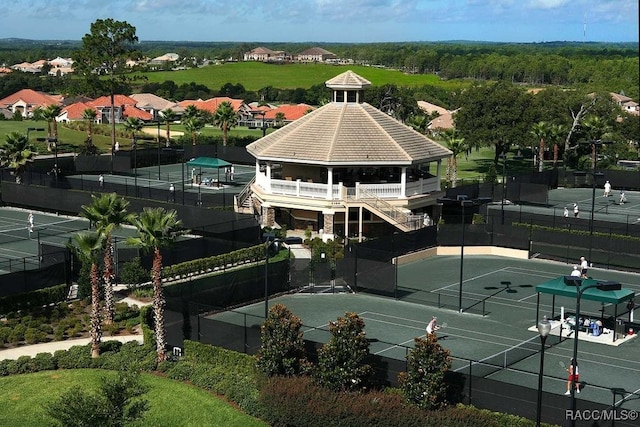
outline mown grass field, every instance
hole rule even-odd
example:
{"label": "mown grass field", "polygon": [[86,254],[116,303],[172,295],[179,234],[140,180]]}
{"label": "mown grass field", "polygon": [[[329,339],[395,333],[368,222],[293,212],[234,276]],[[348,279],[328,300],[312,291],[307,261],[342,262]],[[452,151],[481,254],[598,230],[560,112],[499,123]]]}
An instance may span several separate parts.
{"label": "mown grass field", "polygon": [[[241,427],[266,426],[267,424],[245,414],[208,392],[191,385],[149,374],[142,374],[142,382],[151,388],[145,396],[149,403],[150,409],[147,413],[144,420],[130,425],[137,427],[160,426],[190,427],[195,426],[236,426]],[[93,369],[46,371],[32,374],[16,375],[0,378],[0,426],[38,427],[51,424],[49,418],[46,414],[45,406],[69,389],[95,390],[102,376],[115,376],[116,372]]]}
{"label": "mown grass field", "polygon": [[427,85],[433,85],[448,89],[454,89],[469,86],[469,82],[455,81],[445,81],[432,74],[426,74],[408,75],[396,70],[385,69],[355,65],[295,64],[269,64],[257,62],[239,62],[214,65],[194,69],[175,71],[163,71],[143,73],[148,82],[159,83],[169,80],[179,85],[195,82],[216,90],[227,83],[236,84],[240,83],[247,91],[257,91],[262,88],[270,86],[283,89],[309,88],[315,85],[323,85],[328,80],[346,71],[351,70],[370,81],[375,86],[381,86],[385,84],[393,84],[400,86],[417,87]]}

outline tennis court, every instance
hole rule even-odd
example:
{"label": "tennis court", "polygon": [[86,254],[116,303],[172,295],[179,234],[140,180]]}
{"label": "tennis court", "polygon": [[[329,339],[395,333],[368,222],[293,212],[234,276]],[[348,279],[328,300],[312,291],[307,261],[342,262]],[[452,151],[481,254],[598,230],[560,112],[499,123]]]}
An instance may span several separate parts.
{"label": "tennis court", "polygon": [[[432,316],[437,316],[440,324],[448,324],[437,332],[442,346],[450,350],[453,357],[452,369],[467,373],[470,365],[475,375],[537,388],[540,342],[538,334],[528,329],[535,325],[537,298],[535,285],[568,273],[566,265],[549,261],[520,259],[492,256],[469,255],[465,257],[462,301],[465,312],[461,314],[457,309],[459,294],[459,256],[438,256],[400,266],[398,270],[398,282],[403,285],[397,299],[358,294],[287,295],[270,300],[270,304],[283,303],[302,320],[305,339],[326,343],[329,339],[328,324],[348,311],[357,313],[365,322],[371,353],[403,361],[415,337],[424,335],[426,325]],[[579,398],[596,402],[611,402],[611,388],[619,388],[631,393],[640,393],[640,360],[636,357],[640,350],[640,340],[636,336],[617,347],[580,340],[578,361],[584,388]],[[562,396],[566,386],[566,373],[558,362],[568,363],[573,351],[573,340],[550,336],[546,342],[544,391]],[[264,302],[216,315],[214,319],[238,324],[241,318],[237,312],[249,314],[241,321],[252,323],[249,327],[260,327],[264,313]],[[592,269],[589,274],[597,279],[619,281],[623,287],[640,294],[640,275],[609,270]],[[581,312],[597,315],[603,308],[600,303],[582,300]],[[575,301],[557,297],[555,307],[564,306],[568,313],[575,310]],[[640,399],[636,397],[624,401],[620,407],[640,410]],[[541,313],[550,313],[551,299],[541,298]],[[478,301],[484,301],[484,313],[471,309]],[[611,309],[604,306],[606,314]]]}
{"label": "tennis court", "polygon": [[[80,217],[64,216],[24,209],[7,207],[1,207],[0,212],[0,273],[30,269],[39,268],[41,259],[41,244],[48,244],[54,246],[64,247],[78,232],[90,229],[88,220]],[[135,234],[135,229],[127,226],[113,232],[113,236],[116,241],[121,241]],[[28,218],[29,212],[34,215],[33,227],[29,227]]]}

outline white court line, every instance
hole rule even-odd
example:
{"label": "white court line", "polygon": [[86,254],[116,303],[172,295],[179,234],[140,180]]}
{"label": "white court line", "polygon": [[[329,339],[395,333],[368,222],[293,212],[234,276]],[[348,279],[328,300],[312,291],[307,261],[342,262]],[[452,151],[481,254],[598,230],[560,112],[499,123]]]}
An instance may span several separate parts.
{"label": "white court line", "polygon": [[[493,271],[477,276],[464,280],[463,279],[463,283],[469,282],[477,279],[481,278],[501,272],[507,269],[509,267],[506,267],[501,269]],[[452,284],[451,284],[428,292],[436,292],[442,290],[447,290],[447,288],[449,288],[453,286],[459,286],[460,282],[459,281]]]}

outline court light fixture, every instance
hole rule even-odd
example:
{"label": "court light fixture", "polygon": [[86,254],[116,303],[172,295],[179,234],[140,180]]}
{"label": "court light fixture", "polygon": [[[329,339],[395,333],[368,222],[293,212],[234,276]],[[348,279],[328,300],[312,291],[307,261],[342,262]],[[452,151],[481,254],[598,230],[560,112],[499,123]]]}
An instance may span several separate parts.
{"label": "court light fixture", "polygon": [[[611,291],[620,290],[622,287],[619,282],[611,281],[598,281],[584,286],[580,285],[576,285],[576,300],[575,321],[574,340],[573,357],[572,362],[573,372],[577,372],[578,344],[580,317],[580,304],[581,298],[584,292],[589,289],[596,288],[602,291]],[[571,386],[571,412],[575,415],[576,411],[576,388],[578,385]],[[576,417],[571,417],[571,426],[575,427],[576,423]]]}
{"label": "court light fixture", "polygon": [[541,425],[542,392],[543,379],[544,365],[544,361],[545,343],[548,336],[551,330],[551,324],[545,315],[542,320],[538,323],[537,328],[540,336],[541,342],[540,363],[538,379],[537,409],[536,412],[536,427]]}

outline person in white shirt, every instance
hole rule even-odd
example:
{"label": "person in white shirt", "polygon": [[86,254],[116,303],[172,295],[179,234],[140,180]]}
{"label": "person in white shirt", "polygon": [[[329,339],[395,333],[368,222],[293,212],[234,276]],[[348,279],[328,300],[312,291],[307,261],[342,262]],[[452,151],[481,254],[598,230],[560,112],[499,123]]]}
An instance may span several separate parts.
{"label": "person in white shirt", "polygon": [[585,257],[581,257],[580,259],[581,277],[584,278],[588,278],[587,273],[589,265]]}
{"label": "person in white shirt", "polygon": [[574,277],[581,277],[581,272],[577,264],[573,266],[573,271],[571,272],[571,276]]}
{"label": "person in white shirt", "polygon": [[428,324],[426,328],[426,330],[427,336],[435,333],[439,328],[437,325],[437,317],[433,317],[431,321]]}
{"label": "person in white shirt", "polygon": [[609,181],[606,181],[604,185],[604,192],[603,197],[609,197],[610,195],[611,189],[611,185]]}

